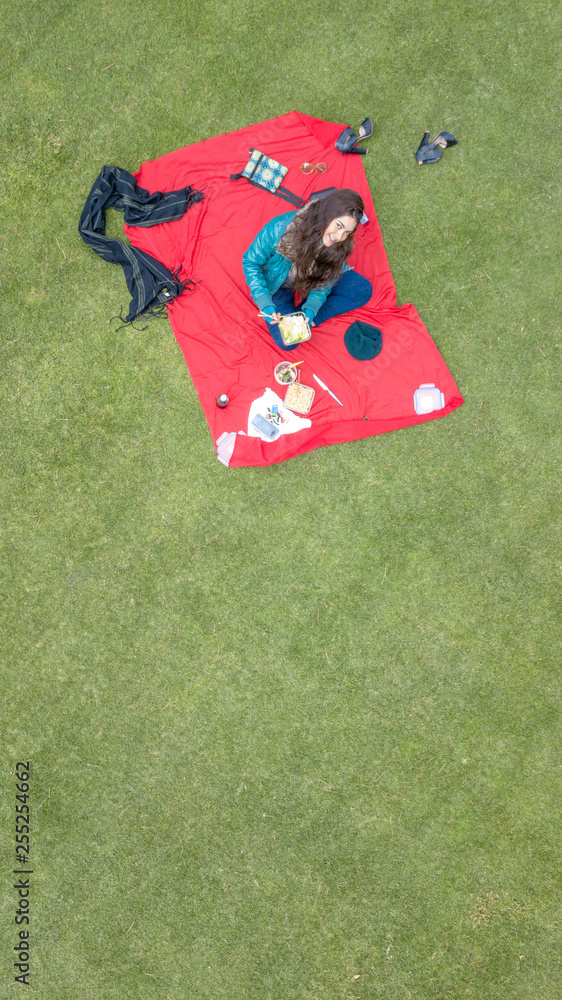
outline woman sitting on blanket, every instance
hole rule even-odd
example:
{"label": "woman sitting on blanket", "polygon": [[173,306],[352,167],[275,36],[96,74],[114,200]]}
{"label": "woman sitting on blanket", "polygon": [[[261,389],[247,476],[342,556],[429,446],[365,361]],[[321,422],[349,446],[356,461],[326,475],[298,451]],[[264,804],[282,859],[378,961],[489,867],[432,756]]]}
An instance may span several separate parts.
{"label": "woman sitting on blanket", "polygon": [[284,350],[294,350],[299,344],[285,347],[277,324],[282,316],[295,311],[295,292],[303,302],[300,307],[311,326],[318,326],[326,320],[365,304],[371,298],[372,286],[368,280],[351,269],[346,262],[353,248],[353,235],[362,218],[364,209],[362,199],[354,190],[339,189],[324,197],[311,201],[302,209],[277,216],[262,228],[243,257],[244,274],[253,298],[267,322],[269,331],[276,344]]}

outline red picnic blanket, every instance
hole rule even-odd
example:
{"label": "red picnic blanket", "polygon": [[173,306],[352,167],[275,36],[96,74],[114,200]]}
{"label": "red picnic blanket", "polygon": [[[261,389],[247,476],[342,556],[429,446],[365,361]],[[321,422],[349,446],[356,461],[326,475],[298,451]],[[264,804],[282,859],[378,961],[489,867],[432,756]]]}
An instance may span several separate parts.
{"label": "red picnic blanket", "polygon": [[[446,415],[463,403],[458,387],[413,305],[396,305],[396,294],[360,155],[341,154],[333,145],[344,126],[294,112],[188,146],[143,164],[135,175],[139,185],[151,192],[176,190],[189,185],[205,192],[205,200],[193,206],[181,219],[149,228],[123,227],[132,244],[154,256],[171,271],[198,282],[194,291],[186,291],[168,307],[169,318],[199,396],[220,460],[232,467],[270,465],[318,447],[375,435]],[[311,340],[287,355],[275,345],[251,297],[242,270],[242,256],[260,229],[275,216],[291,210],[292,205],[242,179],[232,181],[229,176],[242,170],[248,161],[250,148],[257,148],[289,168],[282,185],[306,199],[312,192],[329,186],[352,188],[361,195],[369,221],[358,228],[350,264],[373,284],[373,297],[367,305],[329,320],[313,331]],[[316,391],[311,409],[305,417],[283,410],[286,388],[277,384],[272,371],[280,360],[301,360],[300,381]],[[357,319],[382,330],[382,351],[371,361],[354,360],[344,345],[345,331]],[[277,400],[286,419],[276,440],[270,441],[250,422],[256,412],[266,416]],[[327,173],[302,174],[299,164],[326,162]],[[340,399],[342,406],[313,379],[313,373]],[[230,399],[225,409],[217,406],[216,399],[223,393]]]}

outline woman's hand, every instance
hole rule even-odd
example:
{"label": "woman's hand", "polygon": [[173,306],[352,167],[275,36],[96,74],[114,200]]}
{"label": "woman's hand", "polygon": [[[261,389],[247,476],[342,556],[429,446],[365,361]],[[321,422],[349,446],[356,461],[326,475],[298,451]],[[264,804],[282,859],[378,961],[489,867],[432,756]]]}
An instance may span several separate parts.
{"label": "woman's hand", "polygon": [[269,323],[278,323],[282,318],[282,314],[278,312],[268,313],[259,311],[258,315],[263,318]]}
{"label": "woman's hand", "polygon": [[302,311],[304,312],[303,313],[308,326],[309,326],[311,330],[316,325],[314,322],[312,317],[306,309]]}

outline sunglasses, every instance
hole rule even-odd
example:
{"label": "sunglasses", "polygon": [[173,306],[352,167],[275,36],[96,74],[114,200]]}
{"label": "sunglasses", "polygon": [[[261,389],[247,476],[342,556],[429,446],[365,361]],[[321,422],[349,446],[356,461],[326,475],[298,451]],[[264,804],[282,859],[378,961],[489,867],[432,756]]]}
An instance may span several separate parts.
{"label": "sunglasses", "polygon": [[300,165],[300,169],[303,174],[309,174],[315,171],[321,174],[326,172],[327,168],[327,164],[323,162],[314,165],[306,162]]}

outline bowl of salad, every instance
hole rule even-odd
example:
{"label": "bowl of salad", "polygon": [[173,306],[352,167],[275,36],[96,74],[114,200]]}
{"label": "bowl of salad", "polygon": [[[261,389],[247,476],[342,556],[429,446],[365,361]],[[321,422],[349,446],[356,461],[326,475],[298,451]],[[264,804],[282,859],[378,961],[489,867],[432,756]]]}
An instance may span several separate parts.
{"label": "bowl of salad", "polygon": [[289,362],[285,361],[276,364],[274,371],[274,377],[277,383],[283,385],[289,385],[296,381],[298,373],[295,366]]}
{"label": "bowl of salad", "polygon": [[311,336],[311,331],[306,315],[301,311],[282,316],[278,324],[282,339],[285,346],[289,346],[309,340]]}

